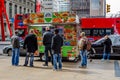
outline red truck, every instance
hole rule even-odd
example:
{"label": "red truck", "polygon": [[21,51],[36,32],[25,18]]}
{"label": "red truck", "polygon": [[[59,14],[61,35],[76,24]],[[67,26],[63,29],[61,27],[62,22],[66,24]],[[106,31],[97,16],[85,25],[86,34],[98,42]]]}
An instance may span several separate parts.
{"label": "red truck", "polygon": [[107,34],[115,34],[115,33],[119,34],[120,32],[120,18],[81,18],[80,21],[80,26],[82,31],[85,32],[87,37],[92,41],[98,40],[100,38],[106,35]]}

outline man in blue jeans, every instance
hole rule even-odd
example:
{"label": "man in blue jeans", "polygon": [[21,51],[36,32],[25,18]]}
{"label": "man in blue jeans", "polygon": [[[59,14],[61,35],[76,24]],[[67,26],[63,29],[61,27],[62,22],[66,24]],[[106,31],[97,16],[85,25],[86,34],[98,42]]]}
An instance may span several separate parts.
{"label": "man in blue jeans", "polygon": [[39,50],[38,49],[37,38],[35,34],[34,35],[34,30],[32,28],[29,32],[29,33],[25,38],[23,48],[28,50],[27,51],[27,52],[24,65],[25,66],[29,65],[28,64],[29,58],[30,56],[30,65],[28,66],[33,67],[34,66],[33,63],[34,59],[34,55],[35,51]]}
{"label": "man in blue jeans", "polygon": [[[55,32],[55,34],[52,39],[52,43],[53,57],[53,70],[59,70],[57,69],[62,70],[62,60],[61,56],[62,58],[61,53],[61,48],[63,45],[63,38],[58,34],[59,32],[58,28],[57,30],[56,28],[54,34]],[[59,65],[57,67],[57,61]]]}
{"label": "man in blue jeans", "polygon": [[105,40],[103,44],[104,44],[104,52],[102,60],[103,62],[107,57],[107,60],[109,60],[111,51],[112,43],[111,39],[107,36],[109,35],[107,35],[103,38],[105,38]]}
{"label": "man in blue jeans", "polygon": [[17,35],[18,35],[18,31],[16,29],[15,34],[15,35],[13,35],[11,39],[12,47],[12,65],[17,66],[18,66],[19,62],[19,52],[20,54],[19,47],[20,49],[19,37]]}
{"label": "man in blue jeans", "polygon": [[44,52],[45,58],[45,64],[42,65],[46,67],[48,66],[48,54],[50,53],[51,58],[51,62],[53,66],[53,57],[51,48],[52,38],[54,34],[50,31],[50,27],[46,27],[45,29],[46,31],[43,35],[43,44],[45,47],[45,54]]}
{"label": "man in blue jeans", "polygon": [[80,37],[81,35],[81,38],[79,42],[78,43],[79,51],[80,49],[81,62],[79,67],[84,68],[88,67],[87,66],[87,44],[84,44],[88,42],[88,40],[86,36],[85,37],[85,32],[81,32]]}

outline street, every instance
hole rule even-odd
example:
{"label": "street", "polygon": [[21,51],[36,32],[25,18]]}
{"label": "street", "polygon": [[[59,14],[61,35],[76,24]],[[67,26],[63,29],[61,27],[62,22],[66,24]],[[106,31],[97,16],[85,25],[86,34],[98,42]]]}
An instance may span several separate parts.
{"label": "street", "polygon": [[95,79],[100,80],[120,80],[120,66],[119,68],[120,61],[114,60],[109,61],[111,62],[104,61],[106,62],[101,62],[101,60],[93,60],[93,62],[89,62],[89,59],[88,62],[88,67],[86,69],[80,68],[78,68],[79,64],[79,61],[75,63],[76,62],[63,62],[63,70],[61,71],[53,71],[51,63],[49,61],[49,65],[48,67],[44,67],[42,66],[44,62],[40,61],[37,60],[40,58],[36,57],[35,58],[34,63],[34,67],[25,67],[23,66],[25,57],[20,57],[20,61],[19,66],[12,66],[11,63],[11,57],[9,56],[4,55],[0,55],[0,80],[97,80]]}

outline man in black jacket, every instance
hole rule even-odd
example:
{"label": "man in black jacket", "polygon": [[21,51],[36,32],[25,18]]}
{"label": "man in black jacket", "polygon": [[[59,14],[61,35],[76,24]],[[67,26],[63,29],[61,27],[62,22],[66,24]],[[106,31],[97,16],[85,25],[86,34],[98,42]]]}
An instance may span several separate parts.
{"label": "man in black jacket", "polygon": [[33,67],[34,54],[36,50],[37,52],[38,48],[37,39],[36,35],[35,35],[33,30],[31,29],[29,33],[31,34],[28,34],[25,38],[25,39],[23,47],[25,49],[27,49],[27,52],[24,66],[27,66],[29,58],[30,55],[30,67]]}
{"label": "man in black jacket", "polygon": [[106,56],[108,61],[109,60],[111,51],[112,43],[111,39],[107,36],[109,35],[106,35],[105,38],[105,40],[103,44],[104,44],[104,52],[103,56],[102,61],[105,60]]}
{"label": "man in black jacket", "polygon": [[51,57],[51,61],[53,65],[53,57],[51,49],[52,38],[54,34],[51,32],[49,27],[46,27],[46,31],[43,35],[43,44],[45,47],[45,64],[42,65],[44,66],[48,66],[48,52],[49,50]]}
{"label": "man in black jacket", "polygon": [[[61,48],[63,45],[63,39],[59,34],[58,35],[59,31],[57,28],[55,31],[55,37],[54,35],[52,39],[52,43],[53,57],[53,61],[54,67],[53,65],[53,70],[57,70],[57,69],[61,70],[62,68],[62,63],[61,52]],[[57,66],[57,61],[59,64],[59,66]]]}

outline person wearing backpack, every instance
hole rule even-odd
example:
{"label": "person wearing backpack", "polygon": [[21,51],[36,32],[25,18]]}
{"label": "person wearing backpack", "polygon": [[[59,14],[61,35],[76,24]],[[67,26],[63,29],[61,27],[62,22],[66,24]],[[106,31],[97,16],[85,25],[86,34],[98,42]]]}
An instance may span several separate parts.
{"label": "person wearing backpack", "polygon": [[81,35],[80,33],[81,38],[78,43],[78,47],[80,51],[81,62],[79,67],[84,68],[88,67],[87,66],[87,44],[88,40],[86,36],[85,37],[85,32],[81,32]]}
{"label": "person wearing backpack", "polygon": [[14,66],[18,66],[19,62],[19,58],[20,50],[20,43],[18,35],[18,31],[16,29],[15,33],[16,34],[11,37],[12,49],[12,65]]}

